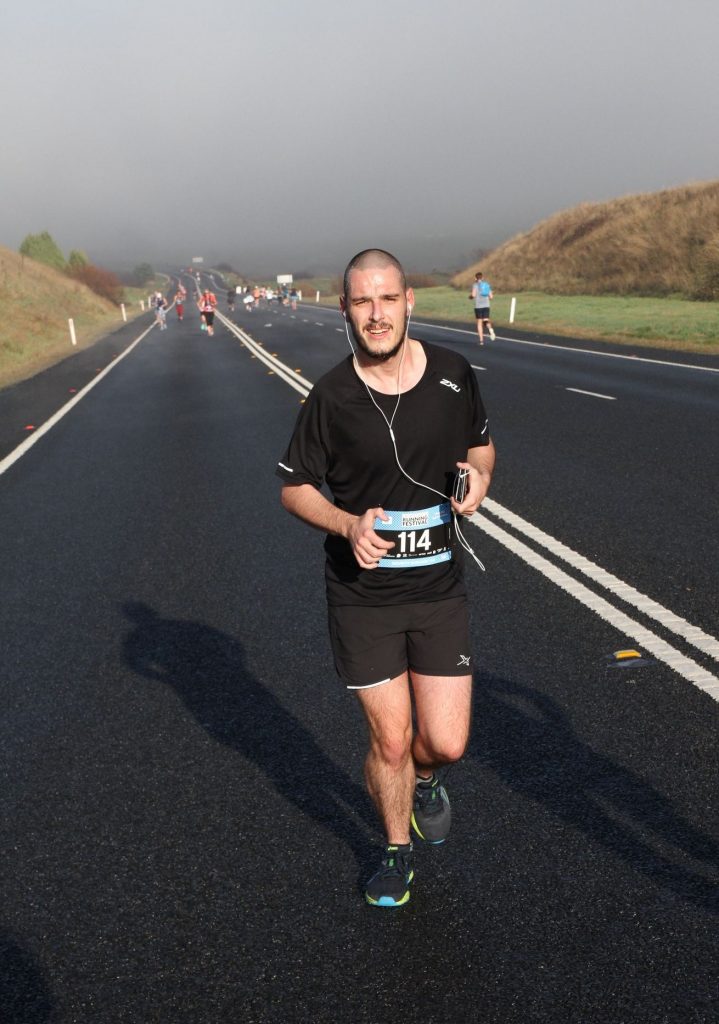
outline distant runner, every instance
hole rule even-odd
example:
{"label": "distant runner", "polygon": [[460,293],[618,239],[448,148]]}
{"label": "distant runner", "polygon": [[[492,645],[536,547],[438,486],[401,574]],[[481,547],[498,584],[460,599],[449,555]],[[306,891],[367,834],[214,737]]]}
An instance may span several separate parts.
{"label": "distant runner", "polygon": [[198,307],[201,313],[201,317],[203,322],[203,327],[211,337],[214,333],[214,318],[217,301],[216,296],[211,292],[209,288],[206,288],[198,302]]}
{"label": "distant runner", "polygon": [[483,327],[487,328],[490,337],[493,342],[496,338],[490,319],[490,301],[494,296],[489,282],[483,279],[483,273],[478,271],[475,275],[475,282],[472,288],[469,298],[474,300],[476,322],[480,346],[484,344]]}
{"label": "distant runner", "polygon": [[186,293],[184,289],[179,288],[175,295],[174,299],[177,316],[179,321],[182,321],[184,317],[184,305]]}
{"label": "distant runner", "polygon": [[153,300],[155,311],[155,320],[161,330],[166,330],[166,319],[167,301],[161,292],[157,291],[154,296]]}

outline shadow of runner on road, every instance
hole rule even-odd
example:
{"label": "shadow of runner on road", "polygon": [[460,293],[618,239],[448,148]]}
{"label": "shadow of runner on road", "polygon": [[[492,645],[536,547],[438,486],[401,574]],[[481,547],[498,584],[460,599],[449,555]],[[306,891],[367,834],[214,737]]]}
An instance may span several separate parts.
{"label": "shadow of runner on road", "polygon": [[310,732],[247,670],[243,645],[234,638],[207,625],[191,621],[163,618],[145,603],[129,602],[122,609],[134,626],[123,638],[124,656],[129,667],[139,675],[172,687],[209,735],[257,765],[283,798],[348,844],[361,866],[367,865],[375,847],[378,822],[367,793],[327,756]]}
{"label": "shadow of runner on road", "polygon": [[[661,888],[711,913],[719,913],[719,845],[678,814],[669,800],[638,775],[588,746],[576,736],[566,715],[554,700],[537,690],[499,677],[479,673],[475,679],[477,707],[468,756],[490,769],[512,789],[542,805],[561,820],[580,830]],[[705,876],[699,868],[681,862],[689,860],[708,869]]]}
{"label": "shadow of runner on road", "polygon": [[18,940],[4,932],[0,932],[0,1020],[5,1024],[52,1024],[57,1017],[49,991],[41,970],[31,954],[19,944]]}

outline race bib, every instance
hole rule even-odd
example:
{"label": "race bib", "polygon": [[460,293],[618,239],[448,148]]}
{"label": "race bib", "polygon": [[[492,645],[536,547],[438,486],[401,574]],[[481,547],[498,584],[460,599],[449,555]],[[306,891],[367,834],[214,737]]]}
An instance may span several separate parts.
{"label": "race bib", "polygon": [[440,563],[451,559],[451,527],[452,515],[450,503],[446,502],[427,509],[411,511],[386,511],[388,523],[376,517],[373,528],[383,539],[393,541],[395,546],[378,563],[379,568],[412,568]]}

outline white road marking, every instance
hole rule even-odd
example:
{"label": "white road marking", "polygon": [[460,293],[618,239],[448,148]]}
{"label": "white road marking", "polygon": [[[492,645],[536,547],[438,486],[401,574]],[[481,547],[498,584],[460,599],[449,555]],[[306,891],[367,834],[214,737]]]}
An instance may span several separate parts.
{"label": "white road marking", "polygon": [[603,587],[619,599],[631,605],[715,660],[719,661],[719,641],[610,573],[490,498],[486,498],[482,504],[482,510],[490,513],[547,550],[552,554]]}
{"label": "white road marking", "polygon": [[484,517],[476,513],[469,520],[542,574],[627,637],[631,637],[635,642],[714,699],[719,701],[719,677],[712,674],[674,648],[655,634],[617,609],[607,601],[554,565],[542,556]]}
{"label": "white road marking", "polygon": [[583,395],[612,401],[616,400],[616,397],[593,392],[587,391],[581,389],[569,387],[565,387],[565,390],[579,394]]}
{"label": "white road marking", "polygon": [[293,369],[268,353],[243,330],[222,315],[218,314],[220,319],[248,350],[270,368],[288,384],[305,397],[309,394],[313,385]]}
{"label": "white road marking", "polygon": [[80,401],[143,340],[146,335],[156,326],[155,321],[103,370],[92,380],[16,448],[0,462],[0,476],[23,456],[35,443],[55,425]]}
{"label": "white road marking", "polygon": [[[496,339],[509,343],[544,348],[548,348],[606,358],[612,358],[679,368],[696,370],[713,373],[719,373],[719,368],[686,363],[675,362],[647,357],[642,357],[629,354],[596,351],[551,343],[506,337],[497,334]],[[454,328],[443,325],[432,324],[418,321],[414,321],[415,325],[440,330],[476,336],[476,331],[465,328]]]}

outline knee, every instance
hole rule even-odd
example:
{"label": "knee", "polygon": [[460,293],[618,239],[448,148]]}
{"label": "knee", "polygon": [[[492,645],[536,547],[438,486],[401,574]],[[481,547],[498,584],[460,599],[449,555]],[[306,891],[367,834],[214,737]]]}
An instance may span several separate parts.
{"label": "knee", "polygon": [[467,746],[469,736],[465,733],[442,736],[435,736],[428,740],[423,737],[423,745],[431,764],[448,764],[460,760],[464,754]]}
{"label": "knee", "polygon": [[371,753],[392,770],[400,770],[406,763],[410,755],[411,745],[411,727],[405,730],[388,733],[373,737],[371,743]]}
{"label": "knee", "polygon": [[440,759],[446,763],[451,763],[460,760],[464,754],[467,746],[467,737],[465,736],[447,741],[439,751]]}

